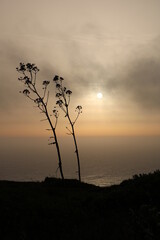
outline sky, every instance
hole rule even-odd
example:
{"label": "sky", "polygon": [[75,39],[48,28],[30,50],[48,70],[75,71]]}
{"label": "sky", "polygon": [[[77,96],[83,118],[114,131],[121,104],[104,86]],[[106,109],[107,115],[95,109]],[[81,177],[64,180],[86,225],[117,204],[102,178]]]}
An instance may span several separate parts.
{"label": "sky", "polygon": [[[83,111],[76,124],[77,134],[81,136],[113,136],[160,135],[160,51],[160,0],[154,0],[56,0],[25,0],[0,0],[0,106],[0,136],[12,137],[23,136],[44,136],[48,134],[45,130],[47,122],[41,122],[42,117],[31,102],[19,93],[24,87],[22,83],[17,80],[19,76],[16,69],[20,62],[28,62],[35,63],[40,70],[37,85],[41,92],[41,84],[43,80],[51,80],[49,106],[51,111],[55,104],[55,88],[52,80],[55,73],[65,78],[65,84],[73,93],[71,99],[71,113],[73,120],[75,116],[74,108],[78,105],[82,105]],[[58,135],[66,135],[66,129],[67,123],[61,111],[57,128]],[[103,98],[97,99],[98,92],[103,93]]]}

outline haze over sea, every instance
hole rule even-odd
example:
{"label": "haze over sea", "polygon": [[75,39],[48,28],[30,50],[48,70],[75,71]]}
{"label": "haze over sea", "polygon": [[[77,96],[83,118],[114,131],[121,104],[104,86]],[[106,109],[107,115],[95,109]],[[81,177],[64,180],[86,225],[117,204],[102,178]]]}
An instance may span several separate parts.
{"label": "haze over sea", "polygon": [[[86,182],[102,186],[107,186],[119,183],[125,179],[131,178],[135,174],[152,172],[153,171],[160,168],[160,136],[144,137],[94,137],[78,137],[79,148],[81,161],[82,180]],[[56,172],[57,168],[57,160],[56,149],[54,145],[49,146],[47,137],[32,138],[26,137],[25,138],[19,137],[18,138],[12,137],[0,137],[0,180],[32,181],[39,181],[44,180],[45,177],[60,177],[58,172]],[[76,158],[71,137],[61,137],[59,140],[61,149],[64,172],[66,178],[76,178],[77,176],[76,169],[77,171]]]}

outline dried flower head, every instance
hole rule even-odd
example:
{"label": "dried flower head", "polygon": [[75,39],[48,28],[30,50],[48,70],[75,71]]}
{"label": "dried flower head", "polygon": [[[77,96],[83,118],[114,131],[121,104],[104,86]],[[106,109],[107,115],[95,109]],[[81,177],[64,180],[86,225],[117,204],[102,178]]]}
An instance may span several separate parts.
{"label": "dried flower head", "polygon": [[56,118],[60,117],[59,116],[59,113],[57,109],[55,109],[57,108],[53,109],[53,114],[55,117]]}
{"label": "dried flower head", "polygon": [[80,111],[81,109],[82,111],[82,106],[79,105],[75,108]]}
{"label": "dried flower head", "polygon": [[71,90],[67,90],[66,93],[67,95],[71,95],[72,93],[72,91]]}
{"label": "dried flower head", "polygon": [[42,101],[42,99],[40,98],[36,98],[34,101],[35,103],[40,104]]}
{"label": "dried flower head", "polygon": [[60,108],[63,104],[63,101],[62,100],[58,100],[57,102],[56,100],[56,104],[59,105]]}
{"label": "dried flower head", "polygon": [[59,98],[63,95],[60,93],[56,93],[56,97]]}
{"label": "dried flower head", "polygon": [[58,83],[56,84],[56,88],[60,88],[61,85]]}
{"label": "dried flower head", "polygon": [[53,81],[55,81],[55,82],[59,80],[59,76],[58,75],[55,75],[54,79],[53,77]]}
{"label": "dried flower head", "polygon": [[24,95],[29,96],[30,92],[28,89],[24,89],[23,92]]}
{"label": "dried flower head", "polygon": [[50,81],[44,80],[43,83],[44,87],[45,86],[49,85]]}

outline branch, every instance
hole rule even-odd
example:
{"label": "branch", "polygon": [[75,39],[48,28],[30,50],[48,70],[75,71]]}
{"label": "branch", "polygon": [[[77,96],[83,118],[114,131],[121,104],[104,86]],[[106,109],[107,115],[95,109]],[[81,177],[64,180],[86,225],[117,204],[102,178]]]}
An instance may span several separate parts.
{"label": "branch", "polygon": [[33,85],[37,84],[36,83],[36,73],[34,73],[34,80]]}
{"label": "branch", "polygon": [[66,129],[70,132],[66,134],[70,135],[73,135],[73,133],[67,126]]}
{"label": "branch", "polygon": [[54,117],[56,118],[55,127],[54,126],[55,130],[58,122],[58,117]]}
{"label": "branch", "polygon": [[70,103],[70,94],[68,97],[68,107]]}
{"label": "branch", "polygon": [[[64,107],[62,105],[60,106],[59,106],[64,112],[66,115],[67,117],[67,113]],[[63,104],[65,107],[64,103]]]}
{"label": "branch", "polygon": [[49,119],[43,119],[39,121],[45,121]]}
{"label": "branch", "polygon": [[77,116],[72,124],[74,125],[79,117],[80,113],[79,111],[77,114]]}
{"label": "branch", "polygon": [[27,96],[30,100],[34,101],[34,99],[29,96]]}
{"label": "branch", "polygon": [[31,79],[31,84],[33,79],[32,74],[32,70],[29,70],[30,75]]}
{"label": "branch", "polygon": [[47,94],[46,106],[47,106],[49,98],[49,90]]}
{"label": "branch", "polygon": [[53,143],[48,143],[48,145],[56,144],[56,142],[51,142]]}

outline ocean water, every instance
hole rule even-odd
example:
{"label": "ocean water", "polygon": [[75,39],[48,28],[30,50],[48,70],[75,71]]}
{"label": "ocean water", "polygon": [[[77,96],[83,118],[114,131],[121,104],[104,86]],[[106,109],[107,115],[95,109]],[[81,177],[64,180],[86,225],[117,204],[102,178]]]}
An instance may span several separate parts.
{"label": "ocean water", "polygon": [[[81,163],[81,168],[82,180],[85,182],[94,184],[100,186],[109,186],[114,184],[118,184],[124,180],[130,178],[135,174],[152,172],[160,168],[160,137],[77,137]],[[3,180],[30,181],[42,181],[46,177],[60,177],[59,172],[57,171],[57,157],[56,150],[54,145],[49,146],[47,137],[32,138],[26,137],[24,138],[20,137],[16,138],[12,137],[0,137],[0,179]],[[77,178],[77,167],[72,138],[69,136],[59,138],[63,165],[64,174],[66,178]]]}

